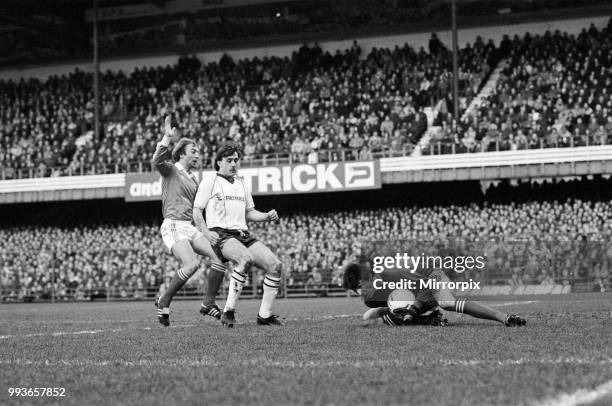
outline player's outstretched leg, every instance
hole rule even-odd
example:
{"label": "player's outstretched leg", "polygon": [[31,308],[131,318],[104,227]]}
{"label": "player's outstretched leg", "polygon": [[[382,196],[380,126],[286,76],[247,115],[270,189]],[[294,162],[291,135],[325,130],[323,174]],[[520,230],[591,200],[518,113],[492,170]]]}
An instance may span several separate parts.
{"label": "player's outstretched leg", "polygon": [[230,238],[224,243],[222,249],[222,253],[225,258],[230,259],[236,263],[235,267],[230,278],[230,282],[227,299],[221,319],[222,324],[231,328],[235,323],[235,309],[236,303],[246,282],[246,273],[253,262],[253,257],[246,247],[240,242],[234,238]]}
{"label": "player's outstretched leg", "polygon": [[278,316],[272,314],[271,310],[280,286],[280,276],[274,276],[266,273],[263,284],[263,294],[261,303],[257,318],[257,324],[262,325],[281,325],[282,323],[278,320]]}
{"label": "player's outstretched leg", "polygon": [[226,268],[218,257],[213,249],[209,240],[203,236],[202,236],[193,240],[191,244],[194,251],[201,256],[208,256],[211,260],[211,268],[208,273],[207,278],[207,288],[206,295],[200,307],[200,313],[203,315],[212,317],[219,320],[221,316],[221,312],[215,301],[219,289],[224,279]]}
{"label": "player's outstretched leg", "polygon": [[209,240],[202,235],[191,242],[192,247],[195,252],[200,255],[209,257],[211,260],[211,268],[208,273],[207,278],[207,286],[206,295],[200,307],[200,313],[203,315],[212,317],[219,320],[221,315],[221,311],[215,302],[216,296],[224,278],[226,268],[221,262],[211,245]]}
{"label": "player's outstretched leg", "polygon": [[200,312],[203,315],[207,315],[219,320],[221,316],[221,311],[215,302],[216,296],[225,276],[226,267],[219,263],[212,263],[211,268],[208,273],[207,278],[207,286],[206,295],[201,305]]}
{"label": "player's outstretched leg", "polygon": [[263,294],[261,303],[257,318],[257,325],[282,325],[277,316],[272,314],[272,308],[280,286],[281,270],[281,262],[262,242],[257,242],[249,247],[249,251],[253,254],[255,264],[261,265],[266,272],[263,283]]}
{"label": "player's outstretched leg", "polygon": [[235,306],[237,301],[246,282],[246,272],[239,270],[245,266],[239,264],[232,273],[228,290],[228,295],[221,320],[222,324],[230,328],[232,328],[235,322]]}
{"label": "player's outstretched leg", "polygon": [[169,326],[169,307],[173,297],[184,285],[189,278],[195,273],[198,268],[198,262],[194,252],[188,240],[181,240],[172,246],[172,251],[177,258],[181,261],[182,266],[175,273],[167,289],[164,293],[156,302],[158,321],[165,326]]}
{"label": "player's outstretched leg", "polygon": [[441,306],[447,310],[468,314],[473,317],[497,321],[507,326],[522,326],[526,324],[526,320],[519,316],[506,314],[483,304],[479,302],[466,299],[457,299],[453,305]]}
{"label": "player's outstretched leg", "polygon": [[[449,289],[439,289],[434,295],[440,306],[445,310],[468,314],[473,317],[477,318],[497,321],[507,326],[521,326],[526,324],[526,320],[516,315],[508,315],[483,304],[479,302],[463,298],[456,299],[453,294]],[[441,281],[450,281],[444,273],[440,272],[439,275]]]}

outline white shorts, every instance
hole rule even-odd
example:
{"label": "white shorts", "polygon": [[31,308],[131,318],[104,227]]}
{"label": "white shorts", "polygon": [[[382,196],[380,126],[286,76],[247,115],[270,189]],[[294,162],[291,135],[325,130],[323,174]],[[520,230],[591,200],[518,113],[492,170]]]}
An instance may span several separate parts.
{"label": "white shorts", "polygon": [[193,241],[204,235],[199,230],[188,221],[174,220],[165,218],[160,228],[161,235],[164,243],[170,252],[172,252],[172,248],[178,241],[186,240]]}

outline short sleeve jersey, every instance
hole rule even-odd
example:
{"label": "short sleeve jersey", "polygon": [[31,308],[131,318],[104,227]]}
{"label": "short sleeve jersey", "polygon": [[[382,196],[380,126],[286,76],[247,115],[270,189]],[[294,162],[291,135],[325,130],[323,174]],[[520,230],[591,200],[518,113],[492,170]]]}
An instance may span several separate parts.
{"label": "short sleeve jersey", "polygon": [[243,179],[237,176],[232,179],[227,178],[216,173],[211,173],[204,174],[195,199],[194,207],[205,211],[207,226],[210,228],[219,228],[233,230],[247,230],[246,217],[246,212],[254,209],[254,204],[252,196]]}

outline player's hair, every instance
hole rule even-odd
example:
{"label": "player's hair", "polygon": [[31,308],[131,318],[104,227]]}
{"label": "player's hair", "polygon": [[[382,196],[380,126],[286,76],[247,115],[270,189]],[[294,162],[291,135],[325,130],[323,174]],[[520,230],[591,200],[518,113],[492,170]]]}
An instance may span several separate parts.
{"label": "player's hair", "polygon": [[176,144],[172,152],[172,157],[175,162],[179,162],[181,155],[185,154],[186,147],[192,144],[195,145],[195,141],[189,138],[181,138]]}
{"label": "player's hair", "polygon": [[235,153],[238,153],[239,160],[242,156],[242,147],[240,143],[229,141],[222,144],[219,148],[216,154],[213,166],[215,170],[219,170],[218,162],[224,158],[230,156]]}

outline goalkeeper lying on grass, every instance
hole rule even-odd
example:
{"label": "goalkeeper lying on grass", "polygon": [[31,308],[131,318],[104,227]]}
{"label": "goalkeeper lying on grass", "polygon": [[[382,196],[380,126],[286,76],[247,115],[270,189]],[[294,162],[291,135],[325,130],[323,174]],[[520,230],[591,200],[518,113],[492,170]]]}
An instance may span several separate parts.
{"label": "goalkeeper lying on grass", "polygon": [[[439,309],[464,313],[477,318],[497,321],[507,326],[522,326],[526,324],[526,320],[518,315],[503,313],[481,303],[464,298],[456,299],[450,289],[421,289],[419,281],[426,278],[430,279],[434,278],[439,281],[450,281],[443,271],[434,271],[425,277],[407,270],[389,269],[379,274],[375,274],[365,265],[350,264],[345,270],[343,277],[343,287],[354,291],[362,296],[365,305],[371,309],[364,313],[363,320],[382,318],[385,323],[392,326],[405,325],[446,325],[447,323]],[[408,280],[415,281],[416,289],[410,289],[415,297],[414,303],[390,311],[388,304],[389,295],[395,290],[391,289],[376,288],[389,285],[380,282],[389,282],[402,283]]]}

